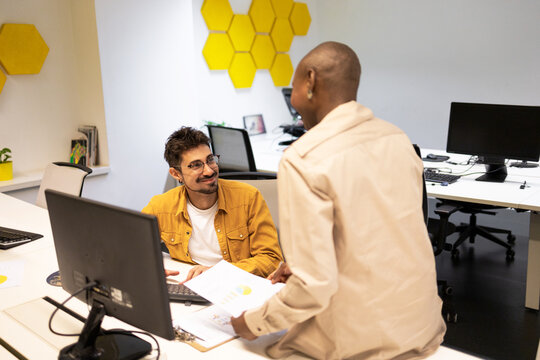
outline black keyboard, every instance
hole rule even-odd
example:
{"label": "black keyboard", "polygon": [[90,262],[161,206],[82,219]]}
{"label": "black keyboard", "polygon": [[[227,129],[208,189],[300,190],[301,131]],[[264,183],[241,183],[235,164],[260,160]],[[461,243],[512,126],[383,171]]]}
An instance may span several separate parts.
{"label": "black keyboard", "polygon": [[208,303],[208,300],[199,295],[184,285],[182,284],[175,284],[167,283],[168,290],[169,296],[170,301],[174,301],[194,303]]}
{"label": "black keyboard", "polygon": [[424,172],[425,181],[432,182],[442,183],[446,183],[450,184],[456,182],[460,177],[459,175],[455,175],[444,173],[442,173],[426,170]]}
{"label": "black keyboard", "polygon": [[24,244],[43,237],[43,235],[9,228],[0,227],[0,249],[7,249]]}

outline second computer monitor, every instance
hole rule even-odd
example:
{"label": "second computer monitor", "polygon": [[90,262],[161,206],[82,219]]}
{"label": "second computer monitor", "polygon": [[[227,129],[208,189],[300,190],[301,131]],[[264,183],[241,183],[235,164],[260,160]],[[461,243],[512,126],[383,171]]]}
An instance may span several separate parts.
{"label": "second computer monitor", "polygon": [[447,152],[463,154],[478,155],[480,162],[486,164],[487,169],[485,175],[476,180],[502,182],[506,177],[505,159],[513,159],[525,161],[538,161],[540,156],[540,106],[505,105],[453,102],[451,104],[447,144]]}

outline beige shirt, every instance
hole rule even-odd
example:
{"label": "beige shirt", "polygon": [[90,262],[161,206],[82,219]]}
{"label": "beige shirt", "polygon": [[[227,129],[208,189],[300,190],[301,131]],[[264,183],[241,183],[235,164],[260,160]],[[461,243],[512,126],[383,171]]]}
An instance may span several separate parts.
{"label": "beige shirt", "polygon": [[442,342],[446,327],[441,314],[442,303],[437,293],[434,255],[422,215],[422,164],[406,135],[398,128],[374,116],[371,110],[353,101],[335,108],[322,121],[293,144],[285,153],[280,164],[278,178],[280,229],[280,237],[284,256],[293,273],[282,290],[263,305],[246,313],[246,323],[253,334],[260,335],[284,329],[289,329],[281,339],[267,350],[271,357],[281,357],[296,351],[321,359],[383,359],[422,358],[434,352]]}

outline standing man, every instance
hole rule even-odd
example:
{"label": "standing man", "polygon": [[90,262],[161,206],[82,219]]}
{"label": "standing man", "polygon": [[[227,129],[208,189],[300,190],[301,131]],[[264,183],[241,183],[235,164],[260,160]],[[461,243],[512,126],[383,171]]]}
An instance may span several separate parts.
{"label": "standing man", "polygon": [[356,54],[346,45],[328,41],[316,47],[301,60],[294,77],[291,103],[301,115],[307,132],[286,151],[280,163],[278,181],[280,221],[280,240],[288,266],[280,267],[273,279],[286,280],[286,286],[263,305],[231,320],[235,331],[241,336],[248,339],[285,329],[289,329],[280,340],[266,349],[269,355],[276,358],[299,352],[321,359],[388,359],[423,358],[436,351],[442,341],[446,329],[441,313],[442,304],[437,292],[434,255],[422,215],[422,164],[408,138],[400,129],[374,116],[371,110],[356,102],[361,68]]}
{"label": "standing man", "polygon": [[[188,274],[186,281],[200,274],[223,259],[253,274],[266,277],[276,269],[282,259],[276,231],[270,212],[262,196],[255,187],[238,181],[218,179],[219,171],[218,165],[219,155],[212,154],[209,144],[211,140],[202,132],[189,127],[183,127],[170,135],[166,144],[164,156],[170,167],[169,172],[171,176],[183,184],[163,194],[154,196],[142,212],[157,216],[162,239],[169,251],[172,258],[195,265]],[[178,273],[165,271],[170,276]]]}

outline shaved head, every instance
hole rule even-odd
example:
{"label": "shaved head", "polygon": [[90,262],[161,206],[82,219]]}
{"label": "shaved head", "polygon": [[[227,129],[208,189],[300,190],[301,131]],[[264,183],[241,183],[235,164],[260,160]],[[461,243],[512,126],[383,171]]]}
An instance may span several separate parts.
{"label": "shaved head", "polygon": [[346,101],[355,100],[357,95],[361,71],[360,63],[356,54],[351,48],[344,44],[336,42],[326,42],[319,45],[308,53],[302,60],[299,67],[304,71],[311,69],[315,70],[321,83],[320,86],[324,86],[327,91],[334,97],[339,97],[346,98]]}
{"label": "shaved head", "polygon": [[361,72],[360,62],[354,51],[347,45],[336,42],[326,42],[319,45],[309,52],[300,62],[296,70],[293,82],[293,92],[291,96],[291,101],[296,110],[300,113],[304,121],[304,126],[308,129],[316,125],[332,109],[346,102],[356,100]]}

